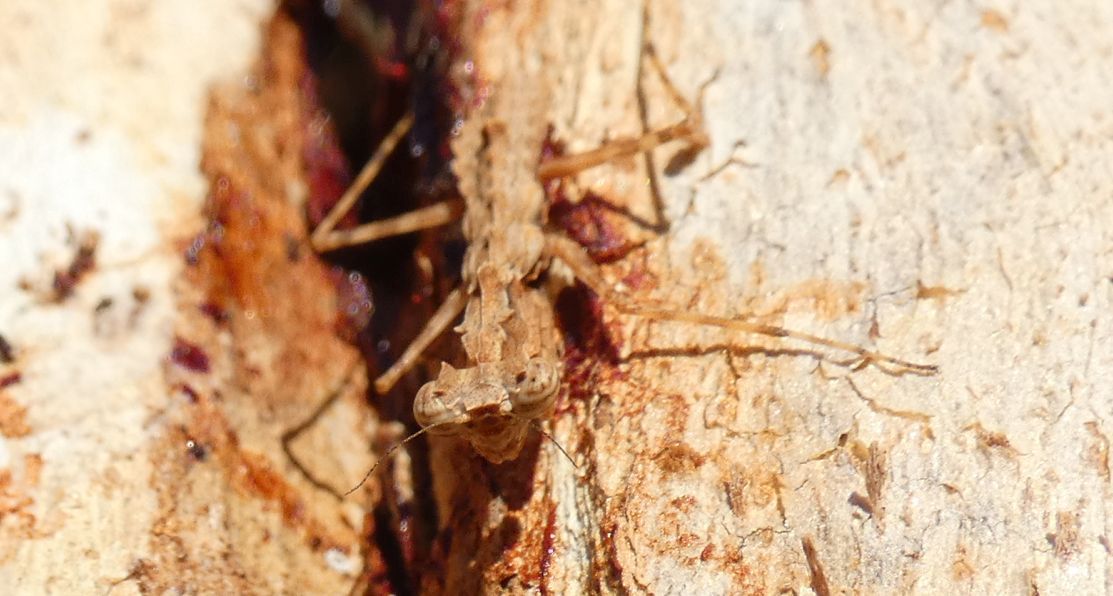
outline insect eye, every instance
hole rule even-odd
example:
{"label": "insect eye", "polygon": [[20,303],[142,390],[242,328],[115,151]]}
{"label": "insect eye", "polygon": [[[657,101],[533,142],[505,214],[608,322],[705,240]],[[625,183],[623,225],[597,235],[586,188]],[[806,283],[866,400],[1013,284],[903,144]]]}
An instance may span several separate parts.
{"label": "insect eye", "polygon": [[544,416],[552,405],[559,387],[559,370],[553,363],[547,360],[535,357],[530,359],[522,370],[515,375],[515,380],[518,390],[512,393],[511,402],[514,412],[519,415],[531,418]]}
{"label": "insect eye", "polygon": [[443,400],[447,392],[437,387],[436,381],[430,381],[421,387],[414,398],[413,408],[415,420],[423,427],[445,422],[454,417],[454,413]]}

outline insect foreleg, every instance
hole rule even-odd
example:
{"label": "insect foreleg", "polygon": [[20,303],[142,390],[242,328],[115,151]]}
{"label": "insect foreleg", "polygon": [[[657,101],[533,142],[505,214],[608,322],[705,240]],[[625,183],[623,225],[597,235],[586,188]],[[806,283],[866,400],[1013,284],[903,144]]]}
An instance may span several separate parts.
{"label": "insect foreleg", "polygon": [[602,276],[598,267],[583,249],[572,240],[556,234],[547,234],[545,248],[548,256],[559,259],[566,264],[575,276],[602,298],[608,306],[622,313],[652,320],[669,321],[716,327],[745,333],[797,340],[815,345],[855,354],[862,364],[874,364],[883,370],[892,374],[905,374],[932,375],[938,371],[936,366],[916,363],[886,355],[851,343],[825,338],[811,334],[742,319],[716,316],[675,309],[655,303],[636,303],[614,289]]}
{"label": "insect foreleg", "polygon": [[336,225],[353,207],[360,196],[380,172],[386,160],[396,148],[413,125],[414,117],[411,111],[401,118],[381,142],[375,152],[340,199],[312,233],[311,242],[316,252],[325,252],[446,224],[458,220],[463,211],[463,201],[459,199],[446,201],[394,217],[364,224],[348,230],[335,230]]}
{"label": "insect foreleg", "polygon": [[434,340],[442,334],[456,319],[467,303],[467,293],[460,287],[451,292],[433,315],[419,334],[410,344],[394,364],[374,381],[375,390],[381,395],[386,393],[391,389],[401,376],[413,368],[418,359]]}

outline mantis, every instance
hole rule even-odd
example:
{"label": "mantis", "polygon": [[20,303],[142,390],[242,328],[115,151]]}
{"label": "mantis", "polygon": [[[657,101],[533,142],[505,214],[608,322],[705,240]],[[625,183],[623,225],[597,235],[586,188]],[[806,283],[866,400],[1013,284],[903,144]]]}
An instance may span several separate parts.
{"label": "mantis", "polygon": [[562,344],[548,291],[543,287],[547,273],[558,261],[616,313],[648,319],[717,327],[741,334],[757,334],[853,354],[861,365],[872,364],[898,374],[935,375],[936,366],[911,362],[849,343],[752,321],[686,311],[630,298],[607,281],[585,250],[566,236],[545,228],[546,205],[542,184],[624,157],[648,152],[665,143],[679,141],[698,151],[710,143],[699,108],[689,105],[671,83],[651,44],[645,44],[642,51],[671,95],[687,114],[681,121],[631,138],[611,140],[594,151],[553,157],[537,162],[542,138],[535,128],[517,127],[489,116],[493,100],[466,121],[454,165],[462,197],[386,220],[368,223],[350,230],[334,229],[413,125],[413,115],[402,117],[348,190],[310,237],[318,253],[449,223],[461,218],[468,247],[463,262],[461,286],[452,291],[397,361],[373,382],[377,392],[385,393],[418,362],[423,352],[464,313],[456,329],[470,366],[457,369],[443,362],[437,376],[418,391],[413,404],[415,418],[425,433],[461,437],[493,464],[513,459],[521,451],[529,430],[552,413],[562,380]]}

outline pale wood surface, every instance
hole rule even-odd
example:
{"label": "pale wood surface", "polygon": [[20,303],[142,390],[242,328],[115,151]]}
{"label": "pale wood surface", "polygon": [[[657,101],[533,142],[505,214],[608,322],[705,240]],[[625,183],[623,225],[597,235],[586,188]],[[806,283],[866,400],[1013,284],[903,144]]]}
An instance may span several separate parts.
{"label": "pale wood surface", "polygon": [[[308,486],[281,451],[280,434],[306,416],[342,378],[355,353],[333,333],[336,305],[332,282],[304,245],[300,143],[298,37],[289,22],[270,30],[261,27],[272,9],[269,3],[203,3],[109,2],[52,5],[21,1],[0,7],[6,37],[0,43],[0,189],[0,330],[17,351],[15,363],[0,365],[0,375],[18,370],[23,380],[0,391],[0,466],[0,584],[5,594],[274,593],[342,593],[352,586],[363,567],[364,506],[343,504]],[[361,379],[356,377],[338,406],[293,449],[325,480],[354,478],[369,464]],[[95,265],[63,301],[50,299],[53,271],[66,268],[76,250],[66,230],[100,233]],[[186,266],[188,248],[204,229],[203,203],[223,228],[219,258],[212,233],[193,267]],[[261,32],[287,53],[272,55],[266,71],[257,70]],[[171,357],[186,342],[204,352]],[[294,240],[302,241],[300,260],[287,255]]]}
{"label": "pale wood surface", "polygon": [[[817,565],[832,592],[1103,592],[1110,586],[1105,505],[1108,499],[1109,327],[1108,233],[1111,228],[1108,116],[1110,54],[1103,39],[1113,22],[1109,4],[1065,9],[1051,2],[1001,6],[854,3],[850,5],[653,2],[648,32],[682,93],[689,97],[718,70],[703,102],[712,146],[679,175],[661,182],[670,232],[606,269],[610,280],[641,280],[632,293],[711,313],[748,315],[941,366],[938,376],[894,378],[874,369],[854,371],[793,351],[810,347],[626,319],[616,330],[627,357],[556,421],[556,439],[577,456],[576,471],[546,444],[538,478],[559,515],[543,537],[530,541],[529,525],[544,519],[544,497],[506,515],[520,519],[526,536],[512,551],[528,560],[516,569],[506,556],[489,567],[488,582],[504,581],[510,567],[526,578],[539,546],[556,545],[539,582],[554,591],[629,589],[657,593],[804,590],[818,588]],[[607,138],[640,133],[635,91],[641,8],[617,2],[485,11],[473,39],[476,65],[491,94],[525,94],[527,101],[503,100],[509,127],[551,124],[572,150],[588,150]],[[634,160],[582,174],[580,185],[650,218],[641,162]],[[644,76],[651,125],[668,125],[681,117],[650,73]],[[733,155],[747,163],[700,180]],[[491,506],[492,529],[504,511]]]}

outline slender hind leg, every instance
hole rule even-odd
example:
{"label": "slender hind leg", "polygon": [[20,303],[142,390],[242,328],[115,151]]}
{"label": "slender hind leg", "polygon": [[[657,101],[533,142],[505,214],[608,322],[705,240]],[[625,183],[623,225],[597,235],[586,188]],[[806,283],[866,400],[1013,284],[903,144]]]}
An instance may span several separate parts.
{"label": "slender hind leg", "polygon": [[386,219],[367,223],[351,229],[334,231],[313,244],[317,252],[326,252],[349,246],[359,245],[394,236],[448,224],[459,219],[464,209],[463,200],[448,200]]}
{"label": "slender hind leg", "polygon": [[379,395],[384,394],[391,389],[401,376],[413,368],[420,356],[436,338],[446,330],[463,310],[467,302],[467,295],[460,287],[451,292],[435,313],[431,317],[417,337],[413,339],[407,348],[391,367],[374,381],[374,386]]}
{"label": "slender hind leg", "polygon": [[[638,227],[660,234],[666,233],[669,227],[652,152],[657,147],[674,140],[686,141],[687,145],[670,160],[670,168],[678,162],[686,164],[711,143],[703,127],[702,102],[705,90],[717,77],[717,72],[700,85],[695,106],[686,100],[670,79],[653,46],[648,42],[643,44],[642,58],[639,62],[637,98],[644,133],[638,137],[613,139],[593,150],[581,153],[550,158],[540,164],[536,173],[541,182],[573,175],[616,159],[638,154],[643,154],[654,216],[652,221],[634,215],[629,211],[619,208],[612,209],[627,218]],[[669,97],[680,109],[685,116],[681,122],[653,130],[649,130],[642,71],[647,60],[656,73]]]}
{"label": "slender hind leg", "polygon": [[414,117],[411,111],[397,122],[394,127],[382,141],[376,151],[338,202],[321,222],[311,235],[311,243],[317,252],[325,252],[348,246],[356,245],[449,223],[458,219],[463,210],[462,200],[450,200],[384,220],[364,224],[349,230],[335,230],[335,226],[351,210],[358,198],[379,173],[385,162],[413,125]]}
{"label": "slender hind leg", "polygon": [[[672,83],[651,44],[645,44],[645,53],[657,73],[670,97],[684,113],[685,117],[681,122],[646,132],[637,137],[612,139],[595,149],[581,153],[554,157],[546,160],[539,165],[537,175],[541,182],[572,175],[622,157],[648,152],[665,143],[675,140],[687,140],[692,150],[698,152],[709,144],[709,138],[704,130],[701,111],[686,100]],[[701,85],[696,105],[701,104],[704,89],[717,78],[717,74]]]}
{"label": "slender hind leg", "polygon": [[555,157],[546,160],[538,167],[537,175],[542,182],[575,174],[619,158],[648,151],[671,140],[688,139],[695,142],[705,138],[705,134],[694,127],[693,123],[687,119],[682,122],[649,132],[639,137],[633,138],[615,139],[608,141],[596,149],[581,153]]}
{"label": "slender hind leg", "polygon": [[[851,343],[829,339],[806,333],[736,318],[721,317],[663,307],[656,304],[636,304],[614,289],[602,276],[597,266],[582,248],[570,239],[550,233],[546,238],[546,253],[568,265],[576,277],[601,297],[610,306],[623,313],[653,320],[670,321],[717,327],[734,331],[796,340],[857,355],[863,365],[872,363],[890,374],[902,374],[933,375],[939,370],[936,366],[916,363],[886,355]],[[885,365],[896,367],[897,371],[889,369]]]}

